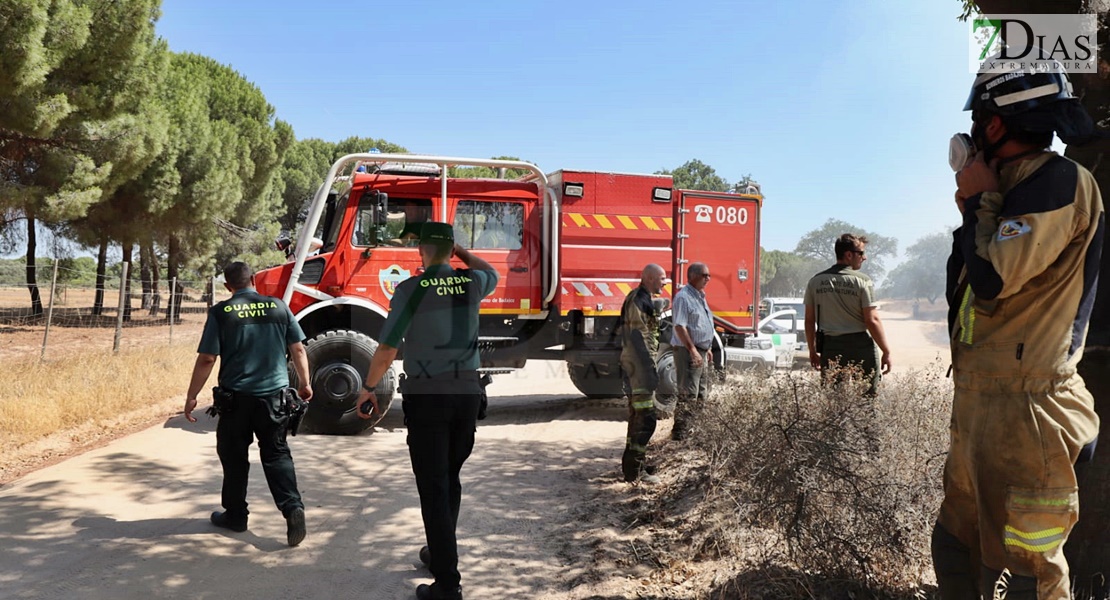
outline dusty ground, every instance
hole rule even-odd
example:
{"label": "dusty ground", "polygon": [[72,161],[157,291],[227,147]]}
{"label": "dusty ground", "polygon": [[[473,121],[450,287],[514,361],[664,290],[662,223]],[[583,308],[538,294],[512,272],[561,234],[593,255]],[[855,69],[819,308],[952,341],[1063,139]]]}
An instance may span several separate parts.
{"label": "dusty ground", "polygon": [[[67,432],[41,446],[47,461],[55,463],[0,486],[0,589],[10,598],[313,598],[411,598],[414,585],[429,579],[414,557],[423,540],[418,505],[408,463],[399,407],[389,413],[375,433],[353,437],[299,436],[291,441],[308,510],[309,537],[299,549],[285,548],[283,521],[271,503],[256,458],[249,494],[252,504],[251,530],[239,535],[214,530],[207,522],[208,512],[218,508],[219,468],[214,449],[214,423],[205,417],[190,425],[177,413],[178,398],[125,420],[118,431],[128,433],[141,423],[154,425],[115,440],[107,433],[89,451],[80,432]],[[604,600],[689,597],[729,565],[676,562],[666,571],[653,568],[635,539],[636,524],[623,521],[622,505],[650,501],[650,490],[620,482],[618,475],[627,412],[622,400],[586,401],[573,389],[560,363],[533,362],[521,373],[501,377],[492,385],[490,417],[480,425],[475,453],[464,470],[464,503],[459,527],[461,565],[468,598],[545,598],[555,600]],[[899,370],[932,364],[944,355],[944,326],[938,321],[913,320],[892,303],[882,313],[894,350],[894,367]],[[681,447],[666,440],[670,421],[663,421],[653,443],[653,453],[681,452]],[[2,332],[0,346],[21,343]]]}

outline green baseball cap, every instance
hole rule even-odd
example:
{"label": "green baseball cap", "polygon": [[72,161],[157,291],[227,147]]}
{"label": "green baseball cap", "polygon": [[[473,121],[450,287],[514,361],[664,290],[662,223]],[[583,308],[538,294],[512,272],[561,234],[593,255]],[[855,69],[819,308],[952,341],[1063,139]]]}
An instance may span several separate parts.
{"label": "green baseball cap", "polygon": [[424,223],[421,229],[419,242],[422,244],[427,243],[454,242],[453,228],[450,224],[438,222],[430,221]]}

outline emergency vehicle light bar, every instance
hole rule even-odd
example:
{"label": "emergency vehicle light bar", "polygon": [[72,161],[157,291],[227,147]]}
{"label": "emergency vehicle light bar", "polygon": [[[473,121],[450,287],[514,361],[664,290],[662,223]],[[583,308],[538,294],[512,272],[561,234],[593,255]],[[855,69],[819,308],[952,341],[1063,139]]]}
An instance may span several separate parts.
{"label": "emergency vehicle light bar", "polygon": [[559,264],[558,242],[560,221],[558,200],[549,186],[546,175],[535,165],[525,161],[466,158],[410,154],[396,154],[372,152],[351,154],[339,158],[330,168],[323,184],[318,189],[309,208],[308,217],[300,233],[295,250],[295,262],[282,299],[288,305],[291,301],[294,290],[316,298],[321,292],[299,283],[306,257],[312,249],[310,243],[324,211],[328,195],[341,170],[349,163],[429,163],[439,165],[442,169],[440,174],[443,199],[440,218],[441,222],[446,222],[447,173],[448,167],[462,165],[525,170],[530,172],[529,180],[535,179],[544,205],[542,238],[545,293],[542,301],[545,307],[553,300],[558,290],[557,279]]}

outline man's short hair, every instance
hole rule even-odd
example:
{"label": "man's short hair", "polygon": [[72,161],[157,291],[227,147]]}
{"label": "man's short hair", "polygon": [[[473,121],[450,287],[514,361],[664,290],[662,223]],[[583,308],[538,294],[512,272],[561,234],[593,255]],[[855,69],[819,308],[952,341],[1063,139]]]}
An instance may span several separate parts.
{"label": "man's short hair", "polygon": [[690,264],[687,268],[687,280],[697,275],[704,275],[708,269],[706,264],[701,262],[695,262]]}
{"label": "man's short hair", "polygon": [[863,246],[867,244],[868,240],[866,236],[859,236],[849,233],[844,233],[836,241],[834,247],[835,256],[838,261],[842,259],[847,251],[855,251],[857,246]]}
{"label": "man's short hair", "polygon": [[251,278],[253,274],[251,267],[245,263],[240,261],[236,261],[226,266],[223,271],[224,279],[227,284],[234,289],[238,290],[247,287],[251,284]]}

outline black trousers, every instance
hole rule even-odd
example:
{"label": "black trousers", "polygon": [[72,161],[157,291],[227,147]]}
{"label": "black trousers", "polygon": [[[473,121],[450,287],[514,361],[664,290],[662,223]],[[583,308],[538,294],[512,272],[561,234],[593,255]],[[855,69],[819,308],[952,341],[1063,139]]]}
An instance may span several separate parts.
{"label": "black trousers", "polygon": [[[826,380],[830,372],[829,367],[830,363],[834,362],[842,369],[855,368],[871,384],[865,395],[872,396],[876,395],[881,376],[877,347],[868,332],[855,333],[835,336],[826,334],[823,341],[824,346],[821,353],[822,381]],[[846,380],[845,374],[842,370],[832,375],[834,383],[841,383]]]}
{"label": "black trousers", "polygon": [[440,587],[452,589],[460,584],[456,530],[461,502],[460,472],[474,445],[477,416],[482,394],[426,394],[404,393],[402,406],[408,431],[407,441],[413,471],[418,489],[430,558],[429,569]]}
{"label": "black trousers", "polygon": [[230,521],[246,521],[248,513],[246,496],[249,470],[248,449],[257,435],[263,471],[277,508],[287,517],[293,509],[304,507],[297,485],[294,465],[286,439],[286,421],[280,417],[282,397],[280,393],[272,396],[262,398],[236,394],[228,410],[219,416],[216,435],[218,453],[223,469],[222,504]]}

